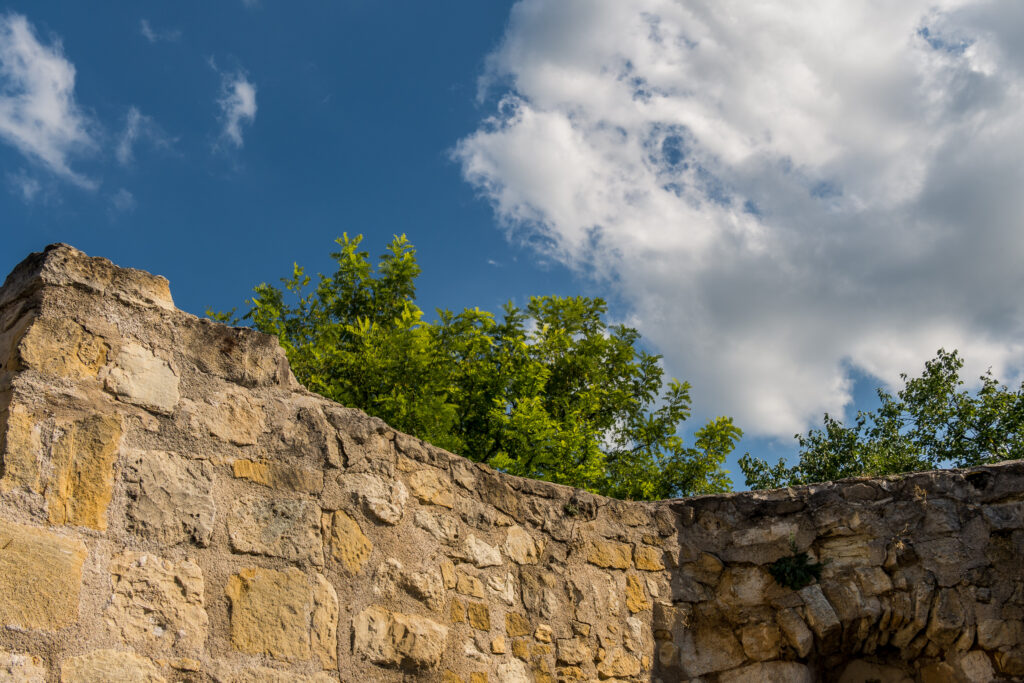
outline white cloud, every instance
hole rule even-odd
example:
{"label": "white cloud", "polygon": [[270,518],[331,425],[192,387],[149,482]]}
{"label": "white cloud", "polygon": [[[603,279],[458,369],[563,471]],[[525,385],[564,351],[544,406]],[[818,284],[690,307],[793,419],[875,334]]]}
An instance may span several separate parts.
{"label": "white cloud", "polygon": [[177,29],[157,30],[152,27],[147,19],[140,19],[140,32],[150,43],[165,42],[174,42],[180,39],[181,35],[181,31]]}
{"label": "white cloud", "polygon": [[134,107],[130,107],[125,119],[125,125],[119,137],[115,151],[115,155],[119,163],[126,166],[133,162],[135,145],[142,140],[154,147],[167,150],[171,148],[173,140],[166,135],[161,127],[150,117],[141,113],[139,109]]}
{"label": "white cloud", "polygon": [[257,113],[256,94],[256,87],[241,73],[223,74],[222,91],[221,96],[218,100],[218,104],[221,108],[224,128],[222,133],[224,137],[237,147],[242,147],[243,143],[242,130],[242,123],[252,124]]}
{"label": "white cloud", "polygon": [[972,377],[988,366],[1008,380],[1024,365],[1024,192],[1024,42],[1024,4],[1011,0],[908,0],[898,3],[852,3],[841,0],[690,0],[522,0],[514,6],[504,41],[491,56],[484,88],[504,87],[496,114],[455,147],[466,178],[480,189],[513,233],[579,271],[601,277],[632,306],[632,323],[664,353],[670,372],[693,383],[696,408],[703,413],[731,414],[753,434],[788,436],[849,403],[851,366],[893,383],[901,370],[915,375],[940,346],[962,350]]}
{"label": "white cloud", "polygon": [[24,16],[16,14],[0,15],[0,137],[30,159],[41,163],[55,173],[82,187],[96,188],[94,181],[72,170],[69,158],[77,153],[95,148],[96,144],[91,134],[88,118],[79,110],[74,98],[75,67],[63,57],[61,43],[55,42],[49,46],[42,45]]}
{"label": "white cloud", "polygon": [[17,173],[8,172],[4,174],[11,189],[27,203],[32,202],[37,196],[42,188],[41,183],[35,178],[27,174],[24,169],[19,169]]}
{"label": "white cloud", "polygon": [[130,213],[136,208],[137,204],[133,194],[124,188],[119,188],[110,198],[111,206],[114,211],[118,213]]}

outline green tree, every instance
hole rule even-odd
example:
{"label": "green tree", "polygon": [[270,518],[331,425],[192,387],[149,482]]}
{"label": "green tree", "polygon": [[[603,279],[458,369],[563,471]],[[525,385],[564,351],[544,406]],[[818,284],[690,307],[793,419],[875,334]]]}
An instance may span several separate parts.
{"label": "green tree", "polygon": [[852,425],[848,426],[825,413],[823,428],[810,430],[806,435],[796,435],[800,448],[799,463],[789,468],[782,459],[775,466],[747,454],[739,460],[747,485],[753,488],[772,488],[833,480],[851,476],[882,475],[947,467],[966,467],[1024,457],[1024,383],[1015,392],[994,379],[990,370],[980,377],[981,387],[972,393],[964,389],[960,374],[963,363],[957,352],[940,349],[935,358],[926,362],[924,372],[915,379],[901,373],[904,386],[895,397],[881,389],[877,392],[881,404],[878,410],[858,413]]}
{"label": "green tree", "polygon": [[[415,280],[420,272],[414,249],[405,236],[395,237],[374,269],[366,252],[359,249],[361,237],[337,239],[336,273],[313,280],[297,264],[281,288],[266,284],[257,285],[244,318],[261,331],[277,335],[297,377],[309,390],[380,417],[396,428],[511,474],[548,480],[622,498],[655,499],[729,490],[729,481],[722,465],[742,433],[727,417],[716,418],[696,432],[693,445],[686,445],[677,432],[690,414],[689,384],[670,380],[664,385],[660,357],[639,349],[640,334],[632,327],[605,324],[606,302],[596,298],[547,296],[531,298],[524,310],[507,303],[500,318],[480,309],[438,310],[436,321],[428,322],[415,302]],[[230,322],[234,313],[210,316]]]}

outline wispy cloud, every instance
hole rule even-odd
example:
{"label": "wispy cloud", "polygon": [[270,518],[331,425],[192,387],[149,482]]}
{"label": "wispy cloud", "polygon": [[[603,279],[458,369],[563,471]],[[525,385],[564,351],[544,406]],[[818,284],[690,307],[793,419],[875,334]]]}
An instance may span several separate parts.
{"label": "wispy cloud", "polygon": [[116,213],[130,213],[136,208],[137,204],[133,194],[124,188],[120,188],[110,196],[111,209]]}
{"label": "wispy cloud", "polygon": [[223,74],[221,94],[218,100],[218,104],[221,110],[223,125],[222,136],[238,148],[243,147],[243,137],[242,132],[243,124],[251,125],[254,121],[257,113],[256,88],[242,72],[230,74]]}
{"label": "wispy cloud", "polygon": [[49,47],[41,44],[24,15],[12,14],[0,15],[0,137],[27,157],[42,164],[53,172],[79,186],[92,189],[98,185],[95,181],[73,170],[69,159],[77,153],[93,150],[97,145],[90,131],[90,120],[80,110],[74,99],[75,68],[64,56],[60,42],[55,40]]}
{"label": "wispy cloud", "polygon": [[827,411],[839,414],[851,398],[851,367],[890,383],[920,367],[941,346],[961,349],[974,376],[989,366],[1008,381],[1024,367],[1024,242],[1021,238],[1024,176],[1024,13],[1021,3],[941,0],[877,3],[716,0],[522,0],[514,6],[503,42],[491,57],[484,87],[499,88],[497,111],[454,150],[466,178],[478,188],[512,232],[536,246],[539,253],[606,281],[633,308],[631,321],[664,353],[670,372],[693,382],[696,405],[708,413],[731,414],[753,434],[791,436]]}
{"label": "wispy cloud", "polygon": [[140,19],[140,32],[150,43],[165,42],[174,42],[180,39],[182,35],[180,29],[173,29],[157,30],[153,28],[147,19]]}
{"label": "wispy cloud", "polygon": [[173,142],[165,133],[161,127],[150,117],[141,113],[139,109],[133,106],[129,110],[125,119],[125,124],[115,149],[115,155],[119,163],[123,165],[130,165],[134,159],[134,149],[136,144],[144,141],[154,147],[162,149],[170,149]]}
{"label": "wispy cloud", "polygon": [[32,202],[39,194],[42,188],[41,183],[35,178],[30,176],[23,168],[16,172],[9,172],[5,173],[5,177],[10,188],[23,200],[27,203]]}

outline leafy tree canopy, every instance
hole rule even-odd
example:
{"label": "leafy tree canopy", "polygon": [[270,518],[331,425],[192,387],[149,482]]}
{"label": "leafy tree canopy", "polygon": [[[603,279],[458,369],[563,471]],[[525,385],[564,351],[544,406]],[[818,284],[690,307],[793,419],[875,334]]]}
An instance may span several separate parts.
{"label": "leafy tree canopy", "polygon": [[739,460],[747,485],[753,488],[771,488],[834,480],[850,476],[883,475],[953,466],[966,467],[1024,457],[1024,384],[1015,391],[999,383],[989,371],[980,377],[981,387],[973,393],[963,389],[960,373],[964,363],[955,350],[951,352],[940,349],[935,358],[927,362],[922,376],[910,379],[902,373],[904,386],[895,397],[879,388],[880,407],[876,411],[858,412],[852,426],[825,414],[823,427],[796,436],[800,449],[798,464],[788,468],[782,459],[775,466],[747,454]]}
{"label": "leafy tree canopy", "polygon": [[[524,310],[507,303],[500,317],[480,309],[437,310],[437,321],[428,322],[415,302],[415,281],[420,272],[413,247],[404,235],[394,238],[374,269],[358,237],[337,240],[336,273],[311,279],[298,264],[281,287],[259,284],[243,318],[259,330],[277,335],[299,380],[313,392],[380,417],[394,427],[452,451],[510,473],[570,485],[621,498],[658,499],[729,490],[730,484],[722,465],[742,433],[728,417],[715,418],[696,432],[693,445],[686,445],[677,432],[690,414],[689,384],[671,379],[664,385],[660,358],[636,347],[641,337],[634,328],[605,324],[606,304],[599,298],[533,296]],[[232,323],[233,313],[208,315]]]}

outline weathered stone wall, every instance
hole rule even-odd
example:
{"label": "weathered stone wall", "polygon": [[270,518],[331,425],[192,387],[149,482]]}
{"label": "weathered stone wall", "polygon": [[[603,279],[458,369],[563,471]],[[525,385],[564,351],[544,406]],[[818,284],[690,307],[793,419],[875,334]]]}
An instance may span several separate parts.
{"label": "weathered stone wall", "polygon": [[[651,503],[618,502],[560,486],[508,477],[394,431],[382,422],[313,395],[298,386],[273,338],[201,320],[175,309],[165,280],[57,245],[27,259],[9,276],[0,297],[0,681],[441,681],[449,683],[603,680],[640,681],[979,681],[1024,679],[1024,461],[974,469]],[[820,581],[796,591],[777,585],[766,566],[791,553],[790,542],[827,563]]]}

